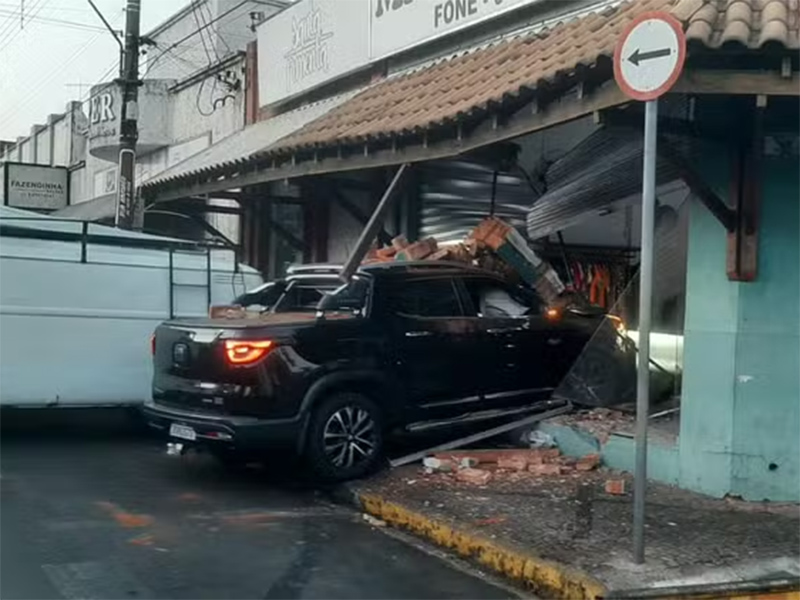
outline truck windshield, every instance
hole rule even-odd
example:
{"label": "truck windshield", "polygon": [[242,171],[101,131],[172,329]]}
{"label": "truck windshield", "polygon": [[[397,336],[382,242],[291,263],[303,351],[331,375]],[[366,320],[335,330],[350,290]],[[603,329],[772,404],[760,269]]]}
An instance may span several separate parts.
{"label": "truck windshield", "polygon": [[344,312],[364,315],[370,286],[370,280],[364,277],[355,276],[350,282],[342,285],[334,291],[323,298],[318,305],[318,310],[328,313],[333,312]]}

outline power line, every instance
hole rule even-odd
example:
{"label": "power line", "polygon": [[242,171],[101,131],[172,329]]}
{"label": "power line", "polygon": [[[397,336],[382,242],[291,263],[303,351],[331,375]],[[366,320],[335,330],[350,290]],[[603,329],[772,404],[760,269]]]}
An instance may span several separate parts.
{"label": "power line", "polygon": [[241,1],[200,28],[187,35],[175,42],[171,44],[154,59],[153,62],[148,64],[148,71],[167,51],[171,50],[200,33],[200,32],[214,24],[252,0],[241,0]]}
{"label": "power line", "polygon": [[[25,30],[21,28],[13,33],[6,41],[4,45],[0,46],[0,53],[5,49]],[[36,8],[36,12],[32,14],[29,14],[28,18],[35,18],[50,1],[51,0],[40,0],[39,3],[34,5]],[[0,37],[6,33],[4,32]],[[31,7],[33,11],[34,7]]]}
{"label": "power line", "polygon": [[[47,25],[52,25],[61,26],[68,28],[92,31],[106,31],[104,28],[84,23],[41,16],[29,16],[25,18],[29,21],[38,22]],[[8,11],[0,9],[0,15],[20,16],[20,12]]]}

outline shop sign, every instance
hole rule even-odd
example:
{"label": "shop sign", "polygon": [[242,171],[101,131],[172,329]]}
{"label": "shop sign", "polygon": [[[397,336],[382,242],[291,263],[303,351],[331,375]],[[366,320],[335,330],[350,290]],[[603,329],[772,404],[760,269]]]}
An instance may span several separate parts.
{"label": "shop sign", "polygon": [[69,198],[69,174],[67,168],[13,163],[6,163],[3,167],[3,203],[8,206],[25,209],[44,210],[56,210],[67,206]]}
{"label": "shop sign", "polygon": [[267,20],[258,30],[259,97],[262,105],[270,104],[295,95],[363,67],[369,63],[369,14],[363,0],[348,0],[344,10],[342,0],[302,0]]}
{"label": "shop sign", "polygon": [[89,140],[94,141],[100,138],[112,138],[115,142],[119,135],[121,96],[119,87],[115,84],[95,88],[89,102]]}
{"label": "shop sign", "polygon": [[371,60],[377,60],[434,40],[468,27],[486,21],[523,6],[532,4],[542,0],[372,0],[370,43]]}
{"label": "shop sign", "polygon": [[294,96],[325,83],[361,69],[372,63],[416,46],[429,42],[541,0],[300,0],[267,20],[258,27],[259,96],[261,105],[268,105]]}

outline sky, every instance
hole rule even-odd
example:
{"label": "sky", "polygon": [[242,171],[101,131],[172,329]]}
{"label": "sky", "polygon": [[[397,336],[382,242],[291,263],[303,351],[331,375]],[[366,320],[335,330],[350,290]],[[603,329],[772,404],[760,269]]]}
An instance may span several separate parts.
{"label": "sky", "polygon": [[[0,140],[15,140],[19,136],[28,136],[33,124],[45,124],[49,114],[63,113],[69,100],[86,100],[91,84],[112,79],[118,71],[118,46],[86,0],[0,0]],[[190,0],[142,0],[141,29],[143,35],[187,4]],[[125,0],[94,0],[96,4],[114,29],[124,30],[125,15],[124,10]],[[24,4],[24,26],[20,28],[20,4]]]}

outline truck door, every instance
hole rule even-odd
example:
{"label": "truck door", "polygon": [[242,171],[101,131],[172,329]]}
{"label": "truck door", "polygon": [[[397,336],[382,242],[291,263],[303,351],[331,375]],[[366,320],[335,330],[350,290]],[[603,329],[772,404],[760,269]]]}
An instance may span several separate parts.
{"label": "truck door", "polygon": [[449,416],[462,410],[460,406],[477,400],[474,374],[477,366],[474,348],[474,319],[465,318],[453,279],[449,277],[411,279],[404,277],[394,282],[386,282],[380,290],[385,318],[391,335],[398,375],[407,391],[410,409],[423,420]]}

